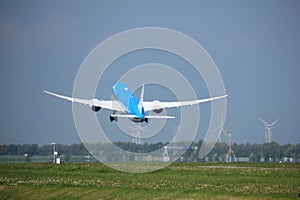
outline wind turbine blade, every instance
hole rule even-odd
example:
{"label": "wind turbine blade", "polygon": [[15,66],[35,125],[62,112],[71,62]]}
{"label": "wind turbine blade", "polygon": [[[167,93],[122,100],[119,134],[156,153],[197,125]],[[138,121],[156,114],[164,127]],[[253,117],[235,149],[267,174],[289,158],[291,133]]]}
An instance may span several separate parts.
{"label": "wind turbine blade", "polygon": [[222,132],[227,136],[227,132],[222,128]]}
{"label": "wind turbine blade", "polygon": [[148,130],[146,129],[145,128],[140,125],[142,124],[137,124],[139,125],[135,128],[139,131],[143,131],[143,132]]}
{"label": "wind turbine blade", "polygon": [[279,121],[279,119],[278,117],[275,121],[270,124],[271,128],[272,127]]}
{"label": "wind turbine blade", "polygon": [[257,116],[258,120],[260,120],[266,128],[267,126],[268,128],[269,124],[267,122],[258,117]]}
{"label": "wind turbine blade", "polygon": [[219,132],[217,139],[218,142],[221,142],[221,136],[222,132],[223,131]]}
{"label": "wind turbine blade", "polygon": [[127,126],[132,132],[143,131],[141,132],[146,132],[147,130],[147,129],[143,127],[139,124],[138,125],[133,127],[134,126]]}

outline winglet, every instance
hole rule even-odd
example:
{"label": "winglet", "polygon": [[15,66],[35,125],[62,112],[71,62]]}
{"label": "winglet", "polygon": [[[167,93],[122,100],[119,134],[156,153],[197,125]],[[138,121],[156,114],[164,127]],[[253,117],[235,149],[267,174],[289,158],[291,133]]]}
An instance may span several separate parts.
{"label": "winglet", "polygon": [[63,99],[73,102],[74,99],[71,97],[64,96],[59,94],[54,93],[44,90],[42,91],[50,95]]}

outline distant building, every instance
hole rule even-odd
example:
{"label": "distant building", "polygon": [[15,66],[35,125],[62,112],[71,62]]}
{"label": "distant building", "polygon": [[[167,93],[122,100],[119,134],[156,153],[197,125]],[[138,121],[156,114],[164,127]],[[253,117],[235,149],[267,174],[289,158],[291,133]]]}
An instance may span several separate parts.
{"label": "distant building", "polygon": [[248,157],[239,157],[235,159],[237,160],[235,161],[240,162],[250,162],[250,158]]}
{"label": "distant building", "polygon": [[282,161],[286,163],[290,162],[291,163],[295,162],[294,158],[292,157],[284,157],[283,156]]}

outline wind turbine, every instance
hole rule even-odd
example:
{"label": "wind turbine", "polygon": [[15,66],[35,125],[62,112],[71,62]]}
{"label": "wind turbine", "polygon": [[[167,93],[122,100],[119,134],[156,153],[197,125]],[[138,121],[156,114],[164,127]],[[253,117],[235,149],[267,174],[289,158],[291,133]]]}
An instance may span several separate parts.
{"label": "wind turbine", "polygon": [[130,126],[128,127],[131,129],[132,133],[132,143],[141,144],[141,142],[140,135],[141,131],[145,131],[145,129],[141,127],[141,126],[140,122],[138,125],[134,127]]}
{"label": "wind turbine", "polygon": [[279,120],[279,118],[278,118],[274,121],[271,123],[269,123],[258,117],[258,121],[259,119],[263,124],[265,128],[265,143],[270,143],[272,139],[272,127],[273,129],[275,125]]}
{"label": "wind turbine", "polygon": [[228,140],[228,150],[227,155],[226,162],[236,161],[236,158],[234,152],[232,148],[232,130],[231,128],[226,132],[223,128],[222,131],[226,136],[227,134]]}

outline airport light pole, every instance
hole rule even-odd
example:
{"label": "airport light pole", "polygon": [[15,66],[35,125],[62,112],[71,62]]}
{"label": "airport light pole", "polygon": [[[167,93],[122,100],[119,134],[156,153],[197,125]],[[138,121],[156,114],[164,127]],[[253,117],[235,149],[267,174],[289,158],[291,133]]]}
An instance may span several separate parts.
{"label": "airport light pole", "polygon": [[56,154],[57,156],[56,147],[56,143],[54,142],[52,143],[51,144],[53,148],[53,163],[57,163],[55,162],[56,160]]}

